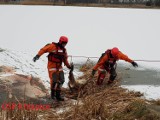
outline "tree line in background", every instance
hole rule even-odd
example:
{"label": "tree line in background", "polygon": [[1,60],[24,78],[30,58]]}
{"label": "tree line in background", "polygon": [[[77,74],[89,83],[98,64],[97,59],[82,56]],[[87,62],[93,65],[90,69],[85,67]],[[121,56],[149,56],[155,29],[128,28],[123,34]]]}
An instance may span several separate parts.
{"label": "tree line in background", "polygon": [[26,2],[24,1],[28,2],[30,1],[34,2],[32,1],[37,2],[44,2],[59,3],[63,3],[64,5],[71,4],[80,4],[78,3],[87,4],[91,4],[89,3],[93,4],[91,3],[98,4],[145,4],[147,6],[160,6],[160,0],[0,0],[0,2],[7,2],[5,3],[10,2]]}
{"label": "tree line in background", "polygon": [[111,4],[146,4],[148,6],[155,5],[159,6],[160,4],[160,0],[65,0],[67,4],[68,3],[97,3],[98,4],[103,3],[103,4],[105,3],[108,4],[106,3]]}

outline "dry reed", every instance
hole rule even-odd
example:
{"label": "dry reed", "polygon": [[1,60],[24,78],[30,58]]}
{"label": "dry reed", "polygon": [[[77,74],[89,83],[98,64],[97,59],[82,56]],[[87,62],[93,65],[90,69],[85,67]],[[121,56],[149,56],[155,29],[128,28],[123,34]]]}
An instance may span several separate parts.
{"label": "dry reed", "polygon": [[[117,79],[114,84],[110,85],[107,85],[107,83],[108,77],[105,78],[103,85],[99,86],[96,85],[97,73],[94,78],[90,76],[92,67],[84,67],[86,68],[82,70],[85,71],[84,75],[79,78],[82,79],[86,79],[88,82],[78,90],[73,93],[67,89],[63,89],[63,93],[64,91],[66,95],[66,97],[70,98],[71,94],[72,96],[77,101],[73,101],[70,99],[66,100],[66,101],[58,103],[60,105],[58,108],[54,108],[47,111],[34,112],[26,111],[19,111],[15,112],[15,111],[5,112],[5,113],[1,111],[1,116],[8,115],[11,119],[11,117],[18,116],[22,116],[30,120],[31,119],[32,120],[32,118],[36,119],[47,120],[132,120],[136,119],[141,120],[152,120],[152,119],[156,120],[160,119],[160,117],[154,112],[147,108],[146,100],[142,100],[140,97],[144,94],[142,94],[138,92],[131,91],[131,92],[126,89],[120,87],[119,84],[120,78],[118,75]],[[13,112],[14,112],[14,116],[13,116]],[[21,114],[16,114],[19,113]]]}

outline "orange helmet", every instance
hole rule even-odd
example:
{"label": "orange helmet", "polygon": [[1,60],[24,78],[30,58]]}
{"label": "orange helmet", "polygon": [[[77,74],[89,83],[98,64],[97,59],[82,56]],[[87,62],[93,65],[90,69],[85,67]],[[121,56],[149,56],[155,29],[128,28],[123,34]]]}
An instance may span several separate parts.
{"label": "orange helmet", "polygon": [[59,40],[60,45],[61,44],[64,43],[68,43],[68,38],[65,36],[61,36]]}
{"label": "orange helmet", "polygon": [[115,47],[111,49],[111,53],[113,56],[117,56],[119,52],[119,49],[116,47]]}

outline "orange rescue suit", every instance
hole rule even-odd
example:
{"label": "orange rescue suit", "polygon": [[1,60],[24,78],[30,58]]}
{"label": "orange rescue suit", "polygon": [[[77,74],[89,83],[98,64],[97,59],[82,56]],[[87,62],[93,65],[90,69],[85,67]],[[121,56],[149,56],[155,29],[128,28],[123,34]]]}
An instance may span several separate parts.
{"label": "orange rescue suit", "polygon": [[105,69],[105,64],[107,61],[110,62],[115,62],[119,60],[120,58],[120,60],[124,60],[130,63],[134,61],[129,58],[128,57],[128,56],[119,51],[118,55],[112,59],[111,59],[107,53],[102,57],[98,63],[94,66],[93,70],[97,70],[98,68]]}
{"label": "orange rescue suit", "polygon": [[62,68],[62,61],[68,68],[70,67],[69,63],[67,59],[68,59],[68,57],[66,49],[58,46],[57,43],[51,43],[53,44],[48,44],[42,48],[40,50],[38,53],[39,56],[43,55],[45,53],[49,53],[48,58],[48,64],[47,66],[50,79],[50,83],[52,88],[52,84],[53,82],[52,77],[53,73],[57,72],[58,71],[63,71]]}

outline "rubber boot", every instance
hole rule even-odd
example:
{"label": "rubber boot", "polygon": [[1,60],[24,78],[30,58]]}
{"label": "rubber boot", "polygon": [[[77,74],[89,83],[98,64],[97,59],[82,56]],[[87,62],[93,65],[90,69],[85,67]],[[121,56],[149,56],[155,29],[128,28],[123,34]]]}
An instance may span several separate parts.
{"label": "rubber boot", "polygon": [[62,92],[59,90],[57,90],[56,93],[56,97],[57,101],[64,101],[64,98],[62,97],[60,93]]}
{"label": "rubber boot", "polygon": [[55,99],[55,90],[53,89],[51,89],[51,98],[54,99]]}

